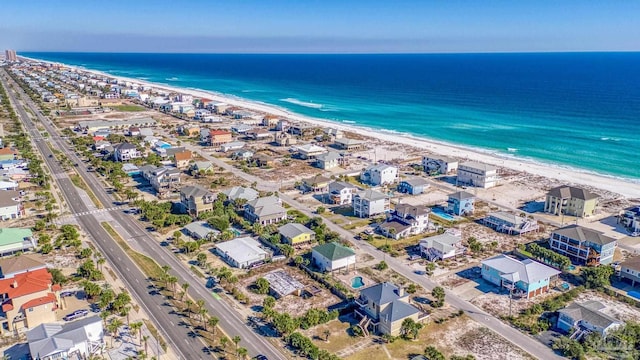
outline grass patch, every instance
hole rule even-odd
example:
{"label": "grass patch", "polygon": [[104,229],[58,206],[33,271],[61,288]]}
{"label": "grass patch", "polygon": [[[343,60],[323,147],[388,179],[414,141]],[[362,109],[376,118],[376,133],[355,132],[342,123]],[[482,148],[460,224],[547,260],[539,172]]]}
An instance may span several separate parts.
{"label": "grass patch", "polygon": [[96,207],[101,209],[103,207],[102,203],[98,200],[94,193],[92,192],[84,181],[79,175],[75,174],[70,174],[69,177],[71,181],[74,185],[75,186],[85,191],[92,201]]}
{"label": "grass patch", "polygon": [[[167,351],[167,345],[163,338],[162,338],[157,330],[153,324],[147,319],[142,319],[145,324],[147,328],[154,338],[158,340],[160,344],[160,345],[165,352]],[[152,348],[152,346],[149,347]]]}
{"label": "grass patch", "polygon": [[164,272],[158,263],[157,263],[151,258],[136,251],[132,249],[120,235],[106,222],[102,222],[101,224],[110,235],[115,239],[118,244],[127,254],[141,269],[145,274],[149,278],[157,279],[161,278]]}
{"label": "grass patch", "polygon": [[192,265],[190,268],[193,273],[200,278],[204,279],[205,277],[203,273],[198,269],[194,266]]}
{"label": "grass patch", "polygon": [[138,112],[147,110],[144,107],[136,105],[119,105],[115,106],[109,106],[115,110],[125,112]]}

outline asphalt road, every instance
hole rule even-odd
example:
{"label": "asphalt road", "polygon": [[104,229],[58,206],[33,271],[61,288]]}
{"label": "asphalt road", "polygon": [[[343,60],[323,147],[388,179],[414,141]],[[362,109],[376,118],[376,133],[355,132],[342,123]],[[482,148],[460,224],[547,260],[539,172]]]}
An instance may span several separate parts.
{"label": "asphalt road", "polygon": [[[183,325],[182,317],[166,305],[166,300],[160,295],[152,295],[148,287],[150,283],[145,275],[115,242],[94,216],[78,216],[77,221],[91,237],[122,280],[181,359],[202,359],[209,358],[205,345],[195,334],[191,328]],[[127,241],[136,241],[145,249],[145,253],[162,265],[170,265],[172,275],[177,276],[180,283],[190,283],[189,294],[194,299],[204,299],[209,314],[220,318],[219,327],[231,337],[238,335],[242,339],[240,346],[248,349],[250,355],[264,354],[270,359],[287,359],[287,357],[265,338],[246,325],[247,320],[225,301],[215,299],[208,288],[166,248],[161,246],[134,218],[119,211],[112,211],[111,214],[115,221],[133,237]],[[50,169],[72,212],[81,213],[89,210],[80,197],[77,190],[69,178],[55,175],[65,173],[55,158],[50,156],[52,152],[29,117],[24,108],[7,85],[7,81],[14,82],[10,79],[1,78],[8,94],[25,126]],[[46,117],[42,116],[39,110],[17,85],[13,85],[26,105],[36,115],[49,134],[49,142],[57,149],[65,153],[71,161],[78,164],[78,172],[105,208],[111,207],[114,202],[104,187],[95,176],[88,172],[84,163],[61,137]],[[5,75],[3,69],[1,75]]]}

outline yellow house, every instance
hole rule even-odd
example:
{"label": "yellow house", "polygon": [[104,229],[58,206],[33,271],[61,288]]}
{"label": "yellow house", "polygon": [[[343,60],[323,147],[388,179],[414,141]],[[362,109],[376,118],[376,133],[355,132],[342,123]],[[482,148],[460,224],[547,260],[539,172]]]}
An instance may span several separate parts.
{"label": "yellow house", "polygon": [[60,285],[52,284],[52,276],[46,269],[42,268],[37,270],[20,273],[10,278],[0,279],[0,296],[3,300],[2,306],[0,310],[0,334],[7,332],[17,333],[23,331],[27,328],[33,328],[43,323],[56,322],[55,311],[60,303]]}
{"label": "yellow house", "polygon": [[310,178],[302,180],[303,192],[327,192],[329,185],[332,181],[332,179],[322,175],[317,175]]}
{"label": "yellow house", "polygon": [[315,232],[309,229],[302,224],[294,223],[289,223],[282,226],[278,229],[280,234],[282,238],[285,243],[293,245],[297,245],[310,242],[315,240]]}
{"label": "yellow house", "polygon": [[545,201],[544,212],[550,213],[556,215],[566,215],[580,217],[585,217],[594,215],[598,202],[599,196],[581,188],[566,186],[561,186],[550,190],[547,195]]}

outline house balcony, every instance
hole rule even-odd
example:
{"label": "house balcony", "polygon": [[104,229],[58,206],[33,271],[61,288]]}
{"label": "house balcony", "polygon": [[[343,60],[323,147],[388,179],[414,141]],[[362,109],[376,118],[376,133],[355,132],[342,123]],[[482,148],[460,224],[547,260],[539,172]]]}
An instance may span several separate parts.
{"label": "house balcony", "polygon": [[356,305],[357,305],[361,308],[365,308],[367,304],[366,301],[360,298],[356,298],[354,301]]}

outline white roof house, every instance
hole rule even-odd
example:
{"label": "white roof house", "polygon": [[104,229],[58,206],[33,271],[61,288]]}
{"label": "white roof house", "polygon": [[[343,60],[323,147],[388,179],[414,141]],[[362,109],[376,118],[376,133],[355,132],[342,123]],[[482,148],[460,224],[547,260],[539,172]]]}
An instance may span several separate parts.
{"label": "white roof house", "polygon": [[64,324],[48,323],[42,324],[30,330],[27,334],[27,339],[31,356],[34,359],[45,359],[70,358],[72,354],[78,355],[78,358],[88,358],[90,354],[100,353],[104,345],[103,340],[104,333],[102,321],[99,316],[94,316]]}
{"label": "white roof house", "polygon": [[253,264],[266,260],[268,252],[261,248],[259,242],[249,237],[243,237],[216,244],[216,252],[227,261],[232,266],[240,268],[245,268],[249,267]]}

